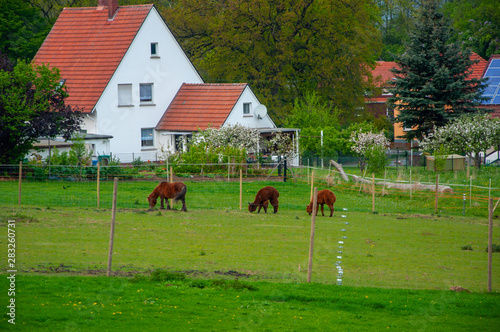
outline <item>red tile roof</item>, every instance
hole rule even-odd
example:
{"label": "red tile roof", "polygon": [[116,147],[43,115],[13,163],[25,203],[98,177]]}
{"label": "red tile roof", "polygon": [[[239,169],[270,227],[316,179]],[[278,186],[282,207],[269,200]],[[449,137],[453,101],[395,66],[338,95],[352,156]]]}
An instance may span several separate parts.
{"label": "red tile roof", "polygon": [[199,129],[203,130],[209,127],[216,128],[220,128],[224,123],[240,97],[247,85],[246,83],[238,84],[190,84],[184,83],[179,90],[173,100],[157,125],[156,130],[175,131],[196,131]]}
{"label": "red tile roof", "polygon": [[376,83],[376,86],[381,87],[387,87],[388,85],[386,82],[394,77],[394,75],[390,70],[393,68],[399,68],[399,67],[396,62],[377,61],[377,64],[375,68],[372,72],[372,75]]}
{"label": "red tile roof", "polygon": [[[390,70],[393,68],[399,68],[398,64],[394,62],[377,61],[377,64],[375,68],[372,72],[372,75],[375,81],[376,86],[381,87],[388,87],[387,81],[388,81],[395,77],[393,73]],[[481,79],[487,67],[488,62],[475,53],[473,51],[470,58],[472,60],[479,60],[479,62],[471,66],[471,71],[468,79],[474,78]],[[367,97],[364,101],[371,103],[382,103],[386,102],[389,96],[385,95],[378,95],[380,96]]]}
{"label": "red tile roof", "polygon": [[[393,68],[399,68],[398,64],[395,62],[377,61],[377,64],[375,68],[372,72],[372,75],[376,82],[376,86],[381,87],[387,87],[386,82],[394,77],[394,74],[390,70]],[[473,60],[479,60],[479,62],[471,66],[471,72],[468,78],[474,78],[481,79],[487,67],[488,62],[472,51],[470,59]]]}
{"label": "red tile roof", "polygon": [[470,79],[474,78],[477,79],[481,79],[483,76],[488,64],[488,62],[477,54],[473,52],[472,53],[470,59],[473,60],[479,60],[479,62],[471,66],[471,72],[468,78]]}
{"label": "red tile roof", "polygon": [[140,5],[136,6],[125,6],[119,7],[113,20],[108,20],[108,12],[107,7],[75,8],[65,8],[62,12],[33,60],[35,64],[47,64],[51,67],[58,67],[68,89],[69,96],[66,102],[72,106],[82,108],[86,113],[91,112],[137,33],[153,5]]}

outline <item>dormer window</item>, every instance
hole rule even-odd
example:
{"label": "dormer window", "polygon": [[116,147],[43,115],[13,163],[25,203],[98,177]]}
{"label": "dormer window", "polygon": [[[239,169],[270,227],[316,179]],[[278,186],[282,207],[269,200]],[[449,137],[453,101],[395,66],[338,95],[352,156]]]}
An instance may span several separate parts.
{"label": "dormer window", "polygon": [[152,42],[151,45],[151,57],[159,57],[158,43],[156,42]]}

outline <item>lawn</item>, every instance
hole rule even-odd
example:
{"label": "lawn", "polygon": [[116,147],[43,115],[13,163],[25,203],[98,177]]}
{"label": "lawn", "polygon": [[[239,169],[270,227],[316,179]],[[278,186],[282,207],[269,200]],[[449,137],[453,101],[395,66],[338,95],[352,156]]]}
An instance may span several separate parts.
{"label": "lawn", "polygon": [[[0,322],[0,330],[39,331],[205,331],[377,331],[385,330],[408,331],[495,331],[500,322],[499,294],[472,293],[445,291],[386,289],[327,285],[315,283],[283,283],[212,280],[172,280],[159,278],[155,281],[148,277],[134,278],[114,277],[46,276],[22,274],[17,280],[16,309],[16,327],[9,324],[4,314]],[[6,278],[2,276],[1,288],[6,288]]]}
{"label": "lawn", "polygon": [[[411,199],[402,195],[376,196],[377,213],[371,213],[371,196],[358,189],[336,187],[337,201],[333,218],[318,216],[316,220],[312,283],[306,285],[311,218],[305,211],[311,188],[306,182],[243,182],[243,209],[239,210],[239,182],[202,182],[186,180],[188,212],[148,210],[146,197],[157,183],[146,181],[121,181],[119,185],[112,267],[114,278],[106,278],[111,216],[111,181],[103,181],[101,188],[101,209],[96,208],[96,189],[93,183],[61,181],[23,183],[23,205],[17,206],[16,182],[0,182],[0,250],[7,253],[7,220],[16,220],[16,250],[18,327],[28,330],[79,330],[156,329],[168,323],[171,330],[297,330],[377,330],[391,328],[399,330],[488,330],[500,324],[498,305],[500,253],[493,253],[493,294],[487,294],[487,220],[483,212],[449,213],[444,205],[437,215],[433,213],[433,205],[425,203],[417,196]],[[273,184],[280,192],[280,208],[278,214],[248,213],[245,205],[264,184]],[[171,273],[182,273],[188,279],[173,281],[151,281],[149,275],[159,270]],[[493,243],[500,243],[499,221],[494,218]],[[339,265],[343,269],[342,286],[337,284]],[[248,286],[240,287],[224,285],[236,281]],[[316,181],[321,190],[326,182]],[[459,293],[449,289],[466,289]]]}

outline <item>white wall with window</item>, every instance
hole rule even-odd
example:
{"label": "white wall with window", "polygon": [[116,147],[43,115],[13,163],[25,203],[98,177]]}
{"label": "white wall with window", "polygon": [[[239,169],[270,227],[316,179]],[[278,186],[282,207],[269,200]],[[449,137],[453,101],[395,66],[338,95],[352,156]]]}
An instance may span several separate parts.
{"label": "white wall with window", "polygon": [[149,45],[151,46],[151,57],[159,57],[159,47],[158,49],[159,45],[158,42],[153,42]]}
{"label": "white wall with window", "polygon": [[276,126],[270,117],[267,115],[261,119],[255,115],[255,111],[258,106],[261,105],[259,101],[251,89],[247,86],[240,97],[226,121],[225,124],[234,124],[238,123],[244,126],[252,128],[276,128]]}
{"label": "white wall with window", "polygon": [[140,103],[143,104],[149,104],[153,103],[153,84],[151,83],[141,83],[140,85],[139,83]]}
{"label": "white wall with window", "polygon": [[252,103],[246,102],[244,102],[243,105],[243,115],[246,116],[251,116]]}
{"label": "white wall with window", "polygon": [[154,128],[142,128],[141,131],[141,147],[144,148],[150,148],[154,147]]}
{"label": "white wall with window", "polygon": [[110,151],[115,155],[119,155],[122,162],[132,162],[132,153],[155,153],[159,150],[158,133],[153,129],[183,83],[203,83],[202,79],[181,48],[157,11],[153,9],[149,14],[96,105],[92,113],[84,117],[85,127],[89,133],[107,134],[114,136],[110,141]]}
{"label": "white wall with window", "polygon": [[118,84],[118,106],[132,106],[132,84]]}

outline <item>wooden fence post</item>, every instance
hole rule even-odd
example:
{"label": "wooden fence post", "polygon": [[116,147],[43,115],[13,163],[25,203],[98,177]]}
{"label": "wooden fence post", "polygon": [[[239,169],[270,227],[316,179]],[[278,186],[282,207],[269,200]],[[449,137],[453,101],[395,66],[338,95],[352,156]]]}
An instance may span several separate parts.
{"label": "wooden fence post", "polygon": [[240,167],[240,196],[239,207],[241,211],[242,209],[242,170]]}
{"label": "wooden fence post", "polygon": [[310,241],[309,252],[308,269],[307,282],[309,283],[311,282],[312,268],[313,252],[314,244],[315,222],[317,210],[317,192],[318,192],[317,188],[314,188],[313,201],[313,206],[311,224],[311,230]]}
{"label": "wooden fence post", "polygon": [[469,197],[470,207],[472,207],[472,177],[469,177],[469,183],[470,181],[469,190]]}
{"label": "wooden fence post", "polygon": [[19,186],[18,201],[18,205],[21,205],[21,196],[22,180],[22,161],[20,161],[19,166]]}
{"label": "wooden fence post", "polygon": [[492,248],[493,228],[493,214],[494,210],[493,205],[493,200],[494,199],[490,198],[488,208],[489,212],[488,229],[488,292],[492,292]]}
{"label": "wooden fence post", "polygon": [[437,174],[436,176],[436,180],[435,197],[435,214],[437,214],[438,204],[438,192],[439,178],[439,174]]}
{"label": "wooden fence post", "polygon": [[373,172],[372,174],[372,213],[376,212],[375,211],[375,176]]}
{"label": "wooden fence post", "polygon": [[410,179],[409,177],[410,191],[410,201],[412,198],[412,171],[410,168],[410,174],[409,172]]}
{"label": "wooden fence post", "polygon": [[173,183],[173,168],[171,165],[170,170],[170,183]]}
{"label": "wooden fence post", "polygon": [[97,162],[97,209],[101,208],[100,207],[100,162]]}
{"label": "wooden fence post", "polygon": [[116,215],[117,192],[118,179],[119,178],[115,177],[114,180],[113,198],[112,209],[112,217],[111,222],[110,237],[109,248],[108,257],[107,276],[108,278],[111,274],[112,257],[113,249],[114,235],[114,231]]}
{"label": "wooden fence post", "polygon": [[313,194],[314,178],[314,170],[312,170],[311,177],[311,201],[313,198]]}

